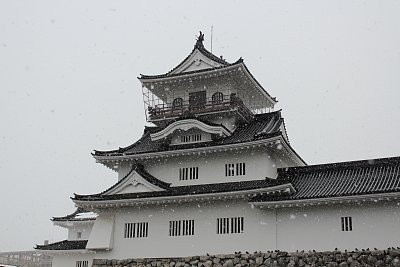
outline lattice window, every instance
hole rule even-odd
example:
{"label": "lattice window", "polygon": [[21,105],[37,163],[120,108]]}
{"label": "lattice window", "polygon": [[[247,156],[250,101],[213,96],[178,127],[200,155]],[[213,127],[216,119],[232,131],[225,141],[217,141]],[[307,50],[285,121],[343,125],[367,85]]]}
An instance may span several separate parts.
{"label": "lattice window", "polygon": [[179,220],[175,221],[169,221],[169,236],[183,236],[194,235],[194,229],[195,227],[194,220]]}
{"label": "lattice window", "polygon": [[183,143],[196,142],[201,141],[202,137],[202,135],[200,134],[195,134],[191,135],[182,135],[181,138],[181,142]]}
{"label": "lattice window", "polygon": [[351,231],[353,230],[352,221],[352,217],[341,217],[341,221],[342,231]]}
{"label": "lattice window", "polygon": [[212,103],[214,104],[218,104],[223,102],[224,98],[223,94],[221,92],[217,92],[213,94],[212,97]]}
{"label": "lattice window", "polygon": [[76,261],[76,267],[88,267],[88,261]]}
{"label": "lattice window", "polygon": [[183,105],[183,99],[181,98],[175,98],[173,101],[172,105],[173,109],[182,109]]}
{"label": "lattice window", "polygon": [[193,142],[196,142],[201,141],[201,136],[202,138],[201,134],[195,134],[191,136],[193,137],[192,138]]}
{"label": "lattice window", "polygon": [[246,174],[246,170],[245,163],[227,163],[229,164],[225,164],[225,176],[241,176]]}
{"label": "lattice window", "polygon": [[244,229],[244,217],[232,217],[228,218],[217,218],[217,234],[228,234],[239,233],[243,233]]}
{"label": "lattice window", "polygon": [[199,177],[199,167],[187,167],[183,168],[180,168],[179,171],[179,180],[191,180],[198,179]]}
{"label": "lattice window", "polygon": [[136,223],[125,223],[124,236],[124,238],[138,238],[147,237],[148,235],[148,222],[140,222]]}

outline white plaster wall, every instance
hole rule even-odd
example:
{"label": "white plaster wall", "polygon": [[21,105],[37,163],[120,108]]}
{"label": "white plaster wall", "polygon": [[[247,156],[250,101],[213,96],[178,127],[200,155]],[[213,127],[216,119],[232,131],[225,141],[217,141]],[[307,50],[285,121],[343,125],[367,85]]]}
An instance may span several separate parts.
{"label": "white plaster wall", "polygon": [[68,255],[62,254],[58,254],[52,255],[53,257],[52,263],[52,267],[75,267],[76,265],[76,261],[82,261],[87,260],[88,262],[88,267],[92,266],[92,262],[93,260],[96,256],[97,255],[93,253],[87,254],[74,254],[76,253]]}
{"label": "white plaster wall", "polygon": [[[115,220],[112,239],[113,247],[110,251],[97,251],[96,258],[117,259],[150,257],[172,257],[232,253],[239,251],[263,251],[279,249],[285,251],[308,250],[314,249],[320,251],[339,249],[370,248],[384,249],[388,247],[397,246],[400,238],[400,209],[398,203],[381,202],[362,205],[321,206],[315,207],[271,209],[262,210],[257,208],[253,208],[245,200],[232,200],[226,201],[140,207],[108,210],[107,213],[115,213]],[[240,217],[244,216],[244,233],[238,234],[216,234],[217,218],[232,217]],[[169,237],[169,220],[193,219],[195,223],[195,235]],[[124,238],[124,224],[131,222],[149,222],[148,237],[128,239]],[[341,232],[341,219],[345,216],[351,216],[353,223],[353,231],[347,232]]]}
{"label": "white plaster wall", "polygon": [[[88,239],[92,229],[94,221],[92,222],[76,222],[75,221],[74,226],[68,228],[68,240],[86,240]],[[79,239],[77,237],[77,233],[80,232],[82,233],[82,237]]]}
{"label": "white plaster wall", "polygon": [[[145,169],[154,176],[159,179],[172,184],[172,186],[178,186],[200,184],[231,182],[251,180],[258,180],[277,177],[277,168],[286,166],[283,163],[275,159],[268,150],[264,148],[263,150],[243,150],[233,151],[203,155],[182,156],[170,158],[166,158],[145,162]],[[225,164],[230,163],[240,163],[242,162],[246,163],[246,175],[234,176],[225,176]],[[199,179],[195,180],[191,180],[179,181],[179,169],[185,167],[199,167]]]}
{"label": "white plaster wall", "polygon": [[[278,223],[277,230],[278,240],[277,249],[288,251],[303,250],[332,250],[336,248],[352,250],[356,248],[376,248],[385,249],[392,246],[396,247],[399,246],[400,234],[399,228],[400,224],[400,206],[394,202],[378,202],[378,203],[358,205],[324,206],[290,209],[282,209],[278,210]],[[353,223],[353,231],[346,232],[342,232],[341,227],[341,217],[351,216]]]}
{"label": "white plaster wall", "polygon": [[[113,249],[108,252],[102,252],[95,255],[99,258],[117,259],[143,257],[168,257],[211,254],[226,253],[231,253],[235,251],[252,251],[265,250],[275,245],[275,220],[270,211],[265,211],[257,209],[253,209],[246,201],[238,200],[233,202],[205,203],[197,203],[178,206],[156,206],[144,208],[127,208],[116,211]],[[244,216],[244,233],[238,234],[228,234],[222,235],[216,233],[217,223],[217,218],[228,217],[239,217]],[[195,219],[195,234],[192,236],[183,236],[169,237],[169,220]],[[123,237],[124,233],[124,224],[128,222],[149,222],[149,233],[147,238],[135,238],[127,239]]]}

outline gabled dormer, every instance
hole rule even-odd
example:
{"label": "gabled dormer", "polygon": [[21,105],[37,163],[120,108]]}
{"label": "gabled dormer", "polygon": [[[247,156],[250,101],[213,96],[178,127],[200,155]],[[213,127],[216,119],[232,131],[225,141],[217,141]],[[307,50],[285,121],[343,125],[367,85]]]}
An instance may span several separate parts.
{"label": "gabled dormer", "polygon": [[252,120],[255,114],[270,112],[277,101],[267,93],[265,89],[258,83],[249,71],[241,58],[233,63],[229,63],[223,59],[212,54],[203,45],[204,36],[201,31],[192,51],[183,61],[170,71],[161,75],[141,75],[139,79],[142,85],[147,120],[159,126],[163,127],[175,120],[190,117],[200,118],[215,123],[219,123],[227,118],[231,120],[233,127],[241,122],[248,122]]}

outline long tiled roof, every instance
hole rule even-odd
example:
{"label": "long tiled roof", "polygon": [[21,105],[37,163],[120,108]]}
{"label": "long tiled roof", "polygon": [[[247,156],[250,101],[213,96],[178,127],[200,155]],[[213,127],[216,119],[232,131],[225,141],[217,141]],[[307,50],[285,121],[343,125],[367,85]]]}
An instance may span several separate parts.
{"label": "long tiled roof", "polygon": [[400,157],[388,158],[337,163],[305,166],[303,167],[295,167],[284,169],[278,169],[278,180],[290,181],[296,190],[296,192],[292,194],[279,197],[275,197],[265,196],[256,200],[261,201],[271,201],[294,200],[337,197],[363,195],[385,193],[400,192]]}
{"label": "long tiled roof", "polygon": [[91,195],[79,195],[75,194],[73,200],[90,201],[116,200],[123,199],[140,199],[158,197],[181,196],[186,196],[207,194],[214,193],[235,192],[248,190],[266,188],[281,185],[283,181],[278,181],[274,179],[266,179],[264,180],[258,180],[235,182],[223,183],[207,184],[184,186],[171,187],[168,189],[163,191],[132,193],[125,194],[105,195],[103,193]]}
{"label": "long tiled roof", "polygon": [[49,244],[47,245],[36,245],[36,248],[34,249],[43,250],[74,250],[85,249],[87,244],[88,240],[76,240],[72,241],[66,240],[65,240],[58,242]]}
{"label": "long tiled roof", "polygon": [[159,127],[146,127],[143,135],[137,142],[127,147],[109,151],[95,151],[93,156],[112,156],[129,155],[163,151],[184,149],[188,148],[223,145],[247,142],[274,137],[282,134],[280,130],[281,126],[283,123],[283,119],[280,111],[255,115],[255,118],[251,122],[240,125],[232,134],[232,135],[225,138],[203,143],[168,146],[162,140],[152,141],[150,135],[163,129]]}

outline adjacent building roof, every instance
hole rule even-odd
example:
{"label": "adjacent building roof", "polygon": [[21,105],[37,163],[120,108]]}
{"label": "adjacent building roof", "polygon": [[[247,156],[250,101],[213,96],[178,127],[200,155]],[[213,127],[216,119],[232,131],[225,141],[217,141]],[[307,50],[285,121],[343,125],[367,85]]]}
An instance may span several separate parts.
{"label": "adjacent building roof", "polygon": [[76,240],[72,241],[68,240],[64,240],[58,242],[49,244],[47,245],[36,245],[35,249],[42,250],[78,250],[85,249],[87,244],[88,240]]}
{"label": "adjacent building roof", "polygon": [[374,194],[391,193],[400,192],[400,157],[394,157],[392,158],[387,158],[337,163],[314,165],[299,167],[294,167],[283,169],[278,169],[278,176],[277,180],[289,181],[297,191],[289,195],[273,196],[265,196],[259,197],[254,201],[280,201],[325,198],[353,196]]}
{"label": "adjacent building roof", "polygon": [[240,143],[253,141],[262,139],[266,139],[277,136],[282,135],[281,126],[285,123],[281,115],[281,110],[269,113],[255,115],[255,118],[251,122],[242,124],[228,137],[208,142],[192,144],[170,146],[162,140],[152,141],[150,134],[157,132],[163,129],[160,127],[146,127],[143,135],[137,142],[127,147],[109,151],[94,151],[94,156],[119,156],[163,151],[174,150],[178,150],[188,148],[203,147],[207,146],[207,147]]}
{"label": "adjacent building roof", "polygon": [[61,217],[54,217],[51,219],[53,222],[72,221],[82,221],[95,220],[97,216],[98,215],[90,211],[87,211],[81,208],[78,208],[76,211],[71,214]]}

